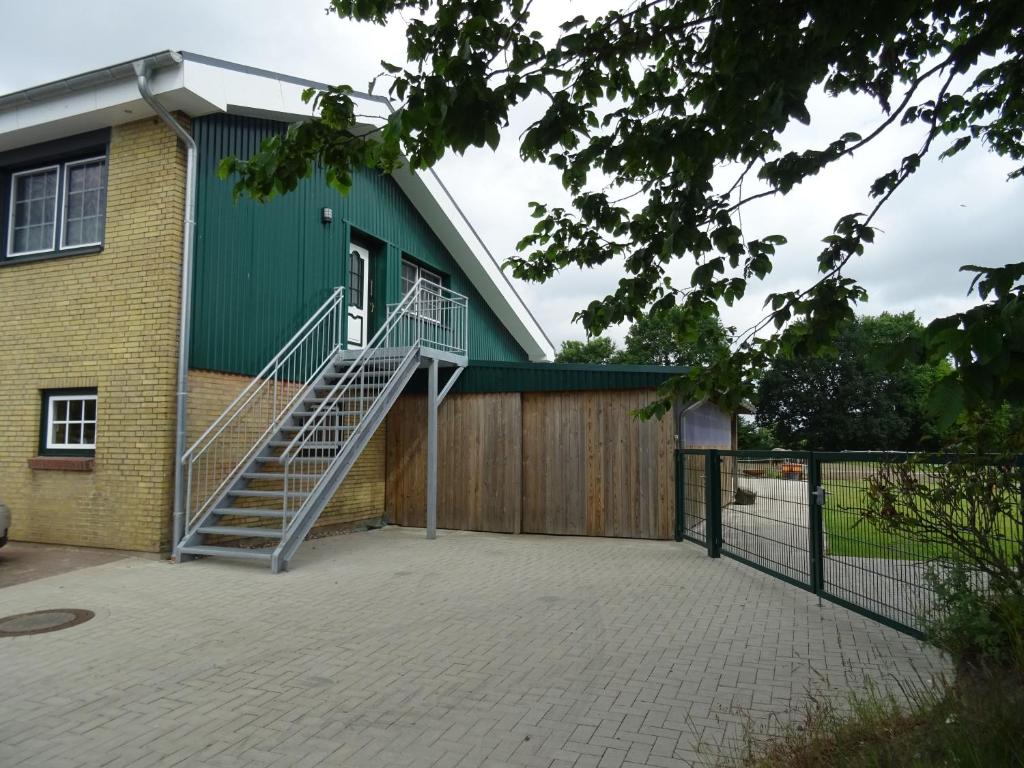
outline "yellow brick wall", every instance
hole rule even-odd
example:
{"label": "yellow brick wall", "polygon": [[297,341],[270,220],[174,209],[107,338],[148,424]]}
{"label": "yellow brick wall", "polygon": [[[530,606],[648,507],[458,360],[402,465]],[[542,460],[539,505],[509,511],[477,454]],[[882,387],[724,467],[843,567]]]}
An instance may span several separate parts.
{"label": "yellow brick wall", "polygon": [[[99,253],[0,267],[0,408],[5,426],[0,436],[0,500],[12,509],[12,539],[157,552],[169,548],[172,497],[176,367],[185,154],[171,131],[159,120],[149,119],[113,128],[111,137],[104,251]],[[98,387],[97,447],[93,472],[31,470],[26,462],[38,452],[41,390],[68,387]]]}
{"label": "yellow brick wall", "polygon": [[[384,517],[385,467],[385,428],[383,424],[370,440],[343,483],[316,523],[315,528],[330,526],[349,527]],[[194,370],[189,373],[189,407],[188,412],[190,446],[244,388],[252,380],[248,377]],[[253,519],[252,524],[268,523]],[[260,500],[260,507],[267,502]]]}

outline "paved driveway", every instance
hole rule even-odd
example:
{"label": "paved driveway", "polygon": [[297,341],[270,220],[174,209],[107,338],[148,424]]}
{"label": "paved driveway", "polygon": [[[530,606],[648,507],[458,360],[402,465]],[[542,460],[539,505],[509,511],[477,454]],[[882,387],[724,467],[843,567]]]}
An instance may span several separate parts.
{"label": "paved driveway", "polygon": [[286,574],[278,576],[243,564],[196,562],[180,566],[131,558],[0,590],[2,613],[77,606],[97,611],[93,621],[52,634],[1,639],[0,766],[18,766],[440,766],[690,766],[735,735],[746,714],[763,721],[800,704],[807,689],[827,689],[837,697],[867,676],[884,685],[930,677],[945,667],[939,657],[909,638],[733,561],[708,559],[696,544],[445,532],[432,543],[419,530],[391,528],[309,542]]}

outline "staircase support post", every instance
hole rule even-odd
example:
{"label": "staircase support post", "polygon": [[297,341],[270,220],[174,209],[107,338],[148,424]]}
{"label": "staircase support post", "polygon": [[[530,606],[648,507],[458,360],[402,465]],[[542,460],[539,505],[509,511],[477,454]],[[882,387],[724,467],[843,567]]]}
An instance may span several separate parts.
{"label": "staircase support post", "polygon": [[437,422],[438,400],[438,358],[431,358],[428,371],[427,420],[427,464],[426,487],[426,535],[428,539],[436,539],[437,511]]}

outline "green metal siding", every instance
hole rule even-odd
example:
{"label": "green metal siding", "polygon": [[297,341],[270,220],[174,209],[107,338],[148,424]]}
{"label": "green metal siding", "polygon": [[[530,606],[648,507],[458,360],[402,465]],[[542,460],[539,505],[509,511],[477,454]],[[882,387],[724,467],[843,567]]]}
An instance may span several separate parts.
{"label": "green metal siding", "polygon": [[[262,204],[245,199],[233,201],[230,182],[218,180],[215,170],[222,157],[232,154],[246,159],[257,150],[262,140],[286,129],[284,123],[240,116],[216,115],[193,120],[193,130],[199,149],[193,324],[189,364],[194,368],[249,374],[258,372],[287,339],[344,278],[350,237],[370,246],[372,257],[373,329],[382,321],[385,304],[399,300],[398,266],[403,253],[443,274],[446,285],[470,298],[469,355],[475,359],[505,361],[526,360],[528,356],[487,305],[429,227],[391,177],[366,169],[358,169],[350,195],[343,196],[328,185],[319,169],[291,193]],[[319,217],[322,207],[333,208],[335,222],[325,226]]]}
{"label": "green metal siding", "polygon": [[[472,360],[452,388],[452,392],[463,393],[530,392],[639,389],[656,388],[671,377],[689,371],[686,367],[578,364],[531,362],[496,362]],[[418,372],[408,386],[407,392],[426,392],[426,380],[423,372]]]}

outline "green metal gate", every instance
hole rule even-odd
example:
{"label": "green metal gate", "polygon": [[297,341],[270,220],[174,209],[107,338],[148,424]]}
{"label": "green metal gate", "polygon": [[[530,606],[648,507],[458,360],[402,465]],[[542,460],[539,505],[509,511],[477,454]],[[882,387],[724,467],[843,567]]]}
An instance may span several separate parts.
{"label": "green metal gate", "polygon": [[[921,636],[922,616],[934,610],[936,596],[927,581],[928,569],[950,555],[900,535],[879,529],[863,519],[868,485],[887,463],[909,461],[911,456],[900,453],[745,451],[679,449],[676,458],[677,540],[687,539],[705,546],[710,557],[728,556],[914,636]],[[1012,546],[1020,547],[1024,538],[1021,512],[1024,507],[1019,500],[1006,534]],[[920,463],[924,474],[948,461],[939,457],[932,464]]]}

